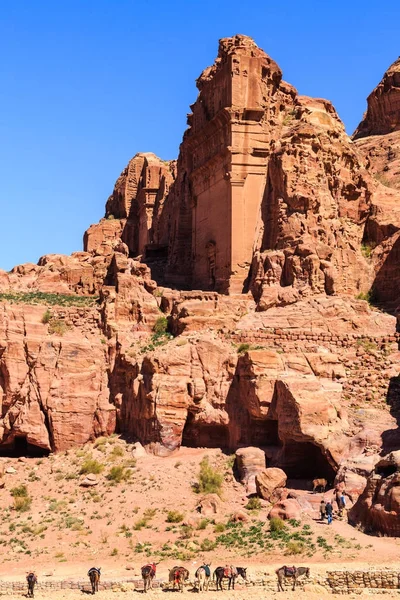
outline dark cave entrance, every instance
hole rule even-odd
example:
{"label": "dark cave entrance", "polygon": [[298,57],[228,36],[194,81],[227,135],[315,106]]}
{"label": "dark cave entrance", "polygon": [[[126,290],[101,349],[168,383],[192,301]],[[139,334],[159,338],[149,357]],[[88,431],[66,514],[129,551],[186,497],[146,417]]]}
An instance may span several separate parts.
{"label": "dark cave entrance", "polygon": [[48,456],[50,452],[49,450],[29,443],[26,436],[16,436],[12,443],[0,445],[0,457],[6,457],[13,458],[26,457],[39,458]]}
{"label": "dark cave entrance", "polygon": [[199,424],[196,423],[194,414],[189,413],[185,424],[182,436],[182,445],[187,447],[198,448],[196,447],[214,448],[229,449],[229,429],[223,425],[208,425],[203,423]]}
{"label": "dark cave entrance", "polygon": [[[278,420],[271,420],[251,419],[250,424],[250,439],[248,440],[251,445],[259,447],[278,447],[282,446],[278,433]],[[242,445],[242,440],[240,442]]]}
{"label": "dark cave entrance", "polygon": [[299,481],[308,482],[308,488],[311,481],[316,478],[325,478],[328,482],[328,487],[332,487],[336,474],[335,470],[331,465],[328,460],[319,447],[309,442],[290,442],[283,447],[276,464],[268,466],[276,466],[282,468],[288,476],[288,487],[304,487]]}

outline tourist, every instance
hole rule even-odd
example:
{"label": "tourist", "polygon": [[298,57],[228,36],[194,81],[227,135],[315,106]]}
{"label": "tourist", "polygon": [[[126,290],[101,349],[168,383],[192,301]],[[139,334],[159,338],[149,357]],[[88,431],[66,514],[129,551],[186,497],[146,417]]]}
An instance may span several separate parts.
{"label": "tourist", "polygon": [[322,499],[320,503],[319,509],[320,513],[320,520],[323,521],[324,521],[326,513],[326,507],[324,499]]}
{"label": "tourist", "polygon": [[332,523],[333,517],[333,507],[331,502],[329,500],[326,504],[325,509],[325,511],[327,518],[328,525]]}

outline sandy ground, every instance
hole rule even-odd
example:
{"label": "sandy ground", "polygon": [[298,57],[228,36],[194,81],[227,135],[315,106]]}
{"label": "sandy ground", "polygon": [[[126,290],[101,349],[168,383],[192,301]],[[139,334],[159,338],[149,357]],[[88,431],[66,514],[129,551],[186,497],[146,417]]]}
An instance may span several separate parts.
{"label": "sandy ground", "polygon": [[[317,513],[304,516],[302,523],[310,527],[314,541],[321,536],[331,548],[327,555],[318,545],[313,555],[288,555],[284,547],[249,555],[237,549],[220,546],[209,552],[192,552],[185,561],[169,556],[161,558],[157,554],[164,544],[178,545],[178,549],[206,539],[215,540],[214,523],[227,523],[234,511],[243,510],[248,500],[241,485],[234,480],[227,456],[218,450],[182,449],[174,455],[166,458],[147,456],[138,460],[129,481],[112,484],[106,476],[112,466],[129,463],[132,459],[131,446],[116,437],[99,448],[89,444],[85,449],[41,459],[2,459],[4,468],[12,467],[14,472],[4,474],[4,488],[0,490],[0,580],[23,581],[27,571],[34,570],[41,581],[85,578],[90,566],[101,566],[104,580],[140,577],[140,567],[152,559],[160,562],[157,577],[167,580],[168,569],[180,563],[188,568],[192,577],[195,570],[203,561],[212,563],[212,568],[226,564],[247,566],[250,579],[273,577],[274,569],[285,564],[310,565],[312,575],[335,569],[399,568],[400,539],[367,536],[344,521],[335,519],[331,526],[318,521]],[[200,462],[204,455],[208,456],[213,465],[224,474],[222,507],[203,531],[194,528],[189,540],[182,540],[182,524],[167,523],[168,511],[181,510],[185,521],[200,515],[195,511],[200,497],[192,491],[192,483],[196,480]],[[80,486],[82,465],[88,456],[104,464],[104,471],[98,475],[98,485],[89,489]],[[259,599],[277,595],[261,587],[250,587],[223,594],[224,598]],[[25,513],[14,510],[12,490],[22,484],[26,485],[33,503]],[[34,597],[75,598],[85,596],[78,591],[48,592],[44,594],[38,590]],[[250,522],[263,522],[268,534],[267,505],[264,501],[258,513],[248,512]],[[99,591],[99,598],[118,598],[138,597],[138,591]],[[301,596],[313,600],[326,594],[324,590],[315,591],[310,583],[303,591],[297,591]],[[305,497],[317,509],[321,496],[304,490]],[[155,512],[143,528],[136,526],[150,508]],[[154,598],[163,598],[167,592],[157,590],[148,595]],[[150,544],[148,553],[138,550],[138,544]],[[290,592],[277,596],[283,599],[294,598],[295,594]],[[193,598],[193,592],[186,592],[177,597]],[[206,596],[214,599],[216,592],[211,590]],[[400,597],[396,592],[385,597]],[[365,590],[363,594],[372,595],[372,591]]]}

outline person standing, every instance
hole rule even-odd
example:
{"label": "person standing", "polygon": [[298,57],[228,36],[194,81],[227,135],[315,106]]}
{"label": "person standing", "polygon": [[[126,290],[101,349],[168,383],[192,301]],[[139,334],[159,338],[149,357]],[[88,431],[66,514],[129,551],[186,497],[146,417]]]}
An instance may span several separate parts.
{"label": "person standing", "polygon": [[328,525],[332,523],[333,517],[333,507],[331,502],[329,500],[326,504],[325,509],[325,511],[327,518]]}
{"label": "person standing", "polygon": [[319,509],[320,513],[320,520],[323,521],[324,521],[326,513],[326,507],[324,499],[322,499],[320,503]]}
{"label": "person standing", "polygon": [[343,491],[342,490],[339,500],[339,516],[343,516],[346,506],[346,501],[345,496]]}

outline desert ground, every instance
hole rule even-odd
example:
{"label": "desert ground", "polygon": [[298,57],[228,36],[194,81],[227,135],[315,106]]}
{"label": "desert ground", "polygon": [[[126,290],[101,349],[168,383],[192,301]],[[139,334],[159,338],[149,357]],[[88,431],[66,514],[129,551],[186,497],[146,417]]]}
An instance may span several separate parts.
{"label": "desert ground", "polygon": [[[321,496],[305,489],[297,491],[312,503],[315,511],[304,516],[301,522],[291,521],[285,524],[285,534],[271,533],[267,516],[269,504],[262,500],[255,509],[250,507],[243,487],[232,475],[233,458],[217,450],[183,448],[169,457],[144,456],[136,458],[132,454],[133,446],[115,435],[64,453],[40,458],[2,458],[4,487],[0,490],[2,517],[0,533],[0,581],[23,581],[27,571],[34,570],[40,581],[84,578],[91,565],[101,567],[103,580],[123,580],[129,578],[140,578],[140,567],[151,559],[159,563],[157,577],[167,580],[169,569],[177,563],[189,568],[191,579],[201,562],[211,562],[212,567],[228,564],[247,567],[250,581],[264,580],[273,581],[275,569],[283,564],[310,565],[312,578],[300,593],[308,598],[316,598],[327,592],[314,583],[320,574],[335,569],[397,568],[400,549],[400,539],[369,536],[353,528],[344,520],[335,518],[331,526],[319,521],[317,509]],[[223,475],[221,501],[216,513],[203,515],[197,509],[203,496],[195,491],[201,460],[206,456],[214,471]],[[223,594],[228,598],[262,598],[276,593],[261,587],[245,587],[239,583],[236,591]],[[43,592],[38,590],[35,597],[73,598],[83,595],[79,590]],[[138,594],[127,585],[124,591],[101,591],[99,597],[125,597]],[[149,597],[164,597],[165,590],[154,590]],[[88,478],[96,485],[85,487],[81,484]],[[186,591],[181,598],[193,597],[193,592]],[[238,513],[244,521],[233,522]],[[289,592],[278,597],[295,597]],[[207,595],[214,596],[216,592],[210,590]]]}

